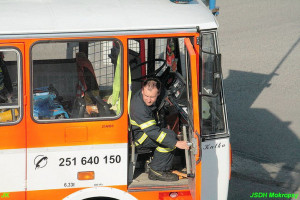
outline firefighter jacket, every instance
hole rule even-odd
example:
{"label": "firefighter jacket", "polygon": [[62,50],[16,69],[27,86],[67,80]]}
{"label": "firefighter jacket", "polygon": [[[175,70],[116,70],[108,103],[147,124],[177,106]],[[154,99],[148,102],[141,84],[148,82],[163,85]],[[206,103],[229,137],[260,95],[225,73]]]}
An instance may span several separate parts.
{"label": "firefighter jacket", "polygon": [[143,143],[148,137],[154,141],[162,145],[170,148],[174,148],[177,141],[176,138],[176,134],[170,130],[166,131],[166,129],[158,127],[154,116],[153,111],[157,107],[153,106],[148,106],[144,103],[141,90],[139,90],[132,98],[130,108],[130,121],[132,126],[132,130],[134,138],[135,144],[137,146]]}

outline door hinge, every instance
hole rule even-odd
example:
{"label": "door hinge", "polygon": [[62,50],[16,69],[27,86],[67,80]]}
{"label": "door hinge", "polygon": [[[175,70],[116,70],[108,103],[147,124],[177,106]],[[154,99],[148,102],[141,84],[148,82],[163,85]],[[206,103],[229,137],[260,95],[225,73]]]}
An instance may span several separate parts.
{"label": "door hinge", "polygon": [[196,38],[198,39],[196,41],[198,46],[199,44],[200,46],[200,40],[201,40],[200,36]]}

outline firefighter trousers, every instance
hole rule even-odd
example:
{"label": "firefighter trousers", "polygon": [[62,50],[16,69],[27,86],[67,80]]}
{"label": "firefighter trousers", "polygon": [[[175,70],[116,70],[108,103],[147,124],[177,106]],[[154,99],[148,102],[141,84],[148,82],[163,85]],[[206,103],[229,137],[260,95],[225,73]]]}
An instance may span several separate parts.
{"label": "firefighter trousers", "polygon": [[174,152],[175,148],[176,147],[172,148],[165,147],[154,141],[148,137],[142,144],[137,147],[138,149],[141,148],[155,148],[153,156],[153,158],[150,164],[149,163],[150,168],[156,171],[167,171],[171,169],[172,167],[172,163],[174,156]]}

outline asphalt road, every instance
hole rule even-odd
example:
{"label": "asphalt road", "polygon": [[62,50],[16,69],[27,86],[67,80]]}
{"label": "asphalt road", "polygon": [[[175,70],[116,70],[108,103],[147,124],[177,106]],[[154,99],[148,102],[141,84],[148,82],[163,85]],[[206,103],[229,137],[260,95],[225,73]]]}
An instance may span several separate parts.
{"label": "asphalt road", "polygon": [[233,155],[233,172],[230,184],[229,199],[250,199],[251,192],[277,192],[300,193],[300,86],[300,0],[217,0],[217,4],[220,8],[220,13],[217,19],[220,25],[219,36],[220,50],[222,54],[222,61],[225,91]]}

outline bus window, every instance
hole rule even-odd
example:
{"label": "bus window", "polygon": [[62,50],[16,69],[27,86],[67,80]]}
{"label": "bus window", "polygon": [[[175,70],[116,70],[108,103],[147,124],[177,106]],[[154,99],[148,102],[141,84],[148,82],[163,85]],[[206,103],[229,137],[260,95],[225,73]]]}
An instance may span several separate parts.
{"label": "bus window", "polygon": [[21,75],[20,74],[21,65],[20,64],[20,56],[19,52],[14,49],[0,49],[0,125],[13,122],[17,122],[20,118],[20,104],[21,106],[20,89],[21,88],[20,79]]}
{"label": "bus window", "polygon": [[121,54],[119,42],[112,40],[99,41],[73,41],[64,42],[52,41],[36,43],[32,48],[32,94],[33,104],[32,108],[33,118],[38,121],[43,120],[56,120],[79,119],[83,118],[88,119],[99,119],[111,117],[115,118],[121,114]]}
{"label": "bus window", "polygon": [[202,120],[203,118],[202,125],[202,132],[203,136],[211,137],[215,135],[221,134],[225,132],[225,119],[223,101],[222,95],[222,91],[218,92],[219,93],[214,94],[213,90],[214,74],[214,68],[216,64],[217,54],[216,44],[214,32],[202,33],[202,72],[200,82],[201,80],[202,88],[201,94],[202,96]]}

